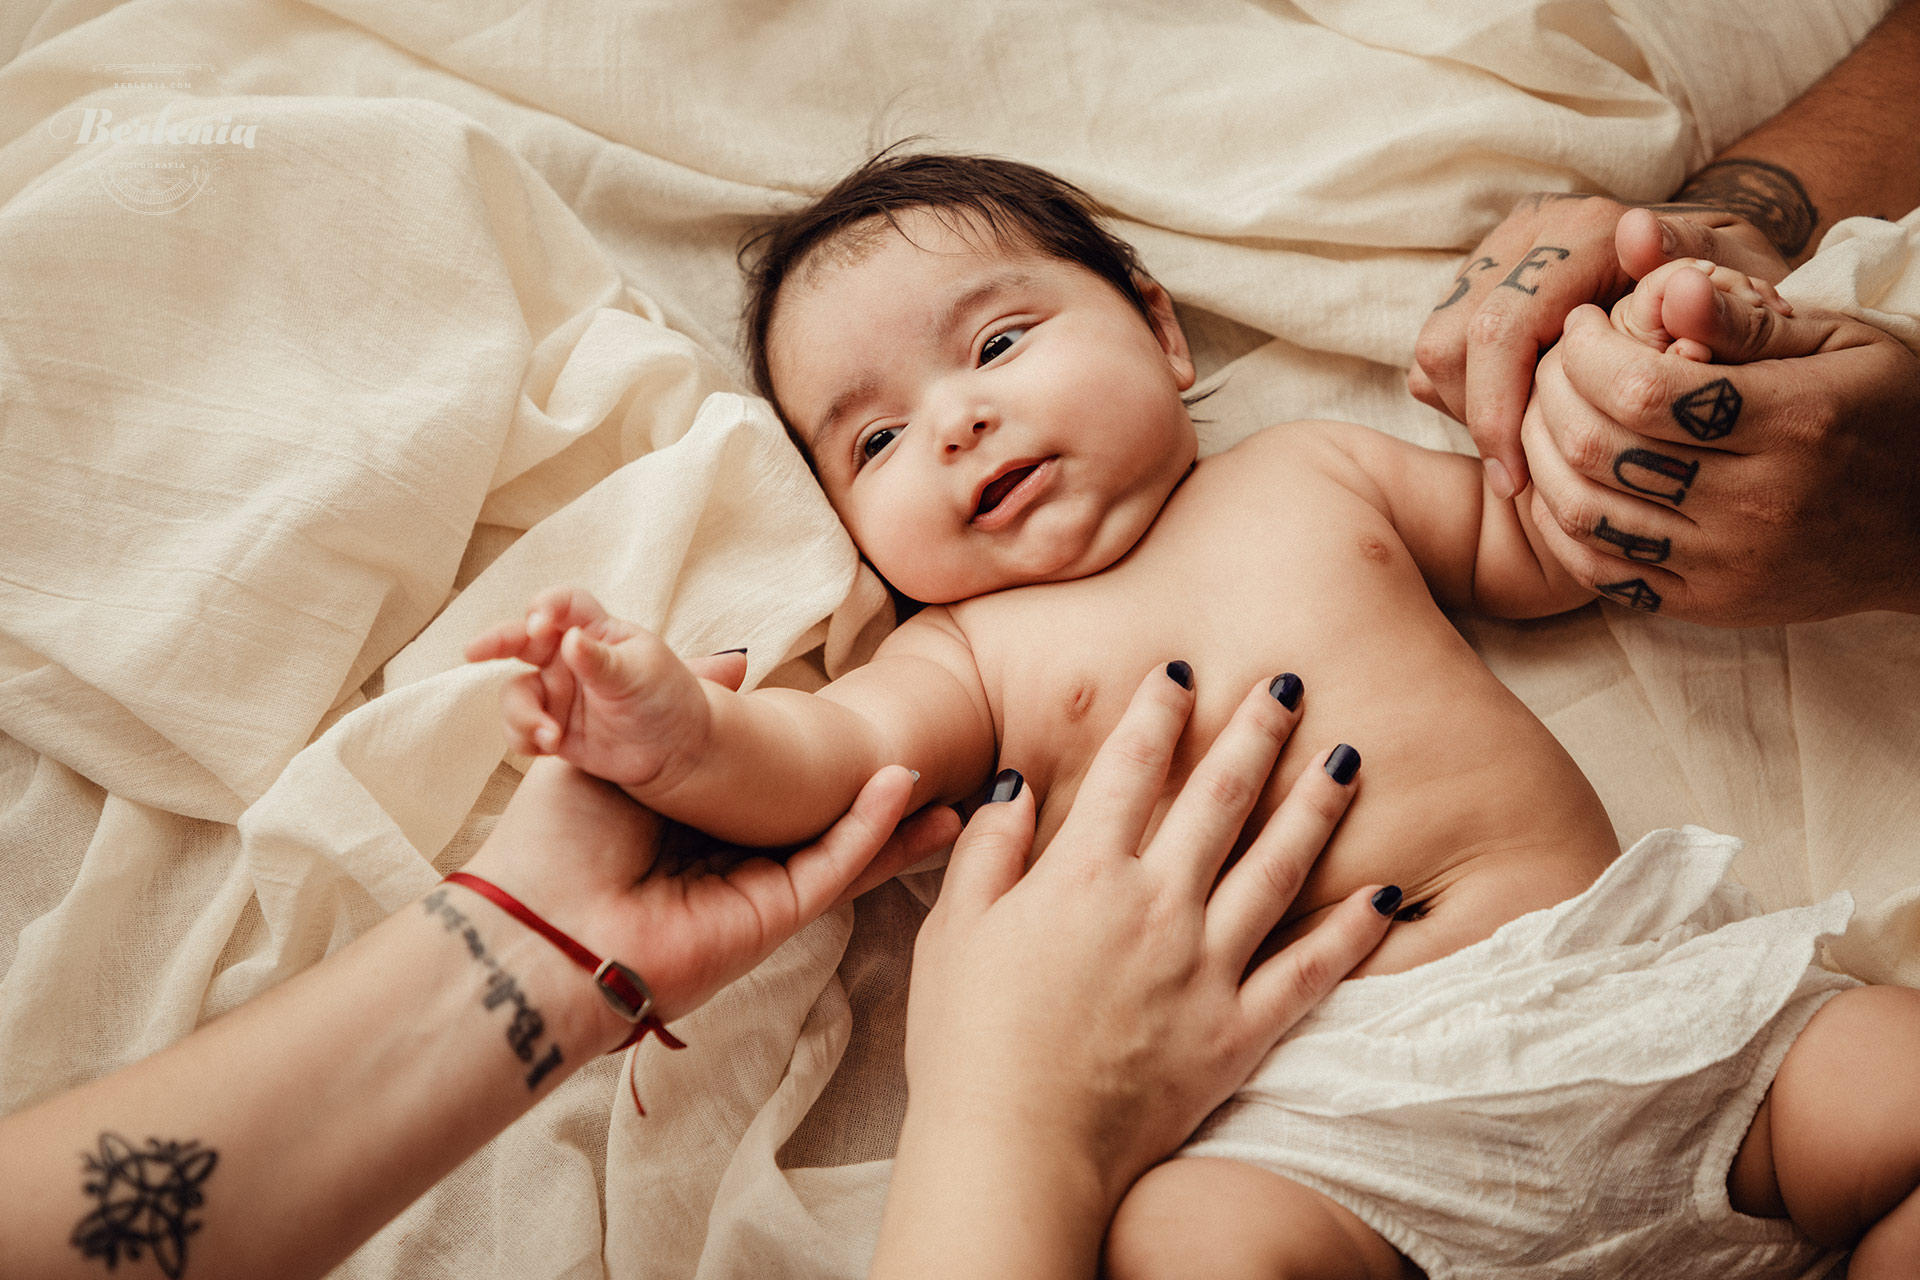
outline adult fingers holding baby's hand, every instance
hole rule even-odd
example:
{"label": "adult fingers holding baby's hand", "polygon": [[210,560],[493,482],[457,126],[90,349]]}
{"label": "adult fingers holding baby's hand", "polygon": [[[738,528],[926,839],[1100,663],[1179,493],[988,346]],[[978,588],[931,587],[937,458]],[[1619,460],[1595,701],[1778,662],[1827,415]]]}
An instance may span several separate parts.
{"label": "adult fingers holding baby's hand", "polygon": [[1416,341],[1414,366],[1409,371],[1409,392],[1466,424],[1488,465],[1489,481],[1501,496],[1525,487],[1527,472],[1518,434],[1539,351],[1555,342],[1568,311],[1585,302],[1613,302],[1633,285],[1614,252],[1614,231],[1624,207],[1611,199],[1543,193],[1527,198],[1467,256],[1451,288],[1429,315]]}
{"label": "adult fingers holding baby's hand", "polygon": [[[1542,367],[1525,437],[1536,480],[1535,519],[1554,554],[1576,579],[1629,606],[1716,625],[1762,625],[1832,616],[1865,608],[1912,608],[1920,593],[1913,568],[1920,539],[1912,495],[1920,485],[1920,453],[1906,428],[1920,402],[1920,362],[1895,338],[1842,316],[1805,307],[1792,316],[1715,296],[1698,308],[1691,336],[1724,364],[1703,364],[1654,351],[1616,330],[1596,308],[1570,315],[1564,339]],[[1688,323],[1668,309],[1667,329]]]}

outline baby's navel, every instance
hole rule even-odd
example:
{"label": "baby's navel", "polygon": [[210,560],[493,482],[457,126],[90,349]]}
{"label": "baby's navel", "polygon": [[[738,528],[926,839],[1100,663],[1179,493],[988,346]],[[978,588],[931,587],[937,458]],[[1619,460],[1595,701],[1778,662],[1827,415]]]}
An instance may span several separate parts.
{"label": "baby's navel", "polygon": [[1095,689],[1091,681],[1081,680],[1076,682],[1069,692],[1063,710],[1064,717],[1070,723],[1076,723],[1084,719],[1092,707],[1095,700]]}

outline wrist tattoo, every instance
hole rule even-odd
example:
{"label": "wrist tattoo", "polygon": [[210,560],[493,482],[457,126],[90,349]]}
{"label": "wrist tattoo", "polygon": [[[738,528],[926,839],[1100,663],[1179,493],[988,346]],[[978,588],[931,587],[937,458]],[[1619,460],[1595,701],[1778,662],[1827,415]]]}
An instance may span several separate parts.
{"label": "wrist tattoo", "polygon": [[438,919],[449,933],[459,933],[470,955],[489,971],[481,1004],[489,1012],[509,1003],[513,1010],[506,1034],[508,1046],[519,1060],[531,1065],[525,1081],[529,1090],[537,1089],[540,1082],[564,1060],[557,1044],[549,1044],[543,1056],[537,1053],[539,1042],[545,1031],[543,1016],[531,1005],[514,977],[504,971],[466,915],[451,902],[445,889],[441,887],[421,901],[428,914]]}
{"label": "wrist tattoo", "polygon": [[1523,283],[1523,275],[1530,271],[1541,271],[1556,262],[1563,261],[1571,255],[1571,250],[1557,246],[1534,245],[1522,259],[1501,282],[1499,287],[1509,287],[1530,295],[1536,294],[1539,286]]}
{"label": "wrist tattoo", "polygon": [[1674,418],[1687,432],[1702,442],[1718,439],[1732,433],[1743,405],[1742,396],[1727,378],[1722,377],[1704,385],[1676,400],[1671,407]]}
{"label": "wrist tattoo", "polygon": [[1471,276],[1475,273],[1497,268],[1499,264],[1489,257],[1481,257],[1468,265],[1456,278],[1454,290],[1448,298],[1432,310],[1436,311],[1445,309],[1459,302],[1471,289]]}
{"label": "wrist tattoo", "polygon": [[1798,177],[1784,167],[1757,160],[1734,159],[1710,163],[1691,177],[1673,199],[1673,203],[1702,205],[1742,216],[1765,236],[1784,257],[1791,258],[1805,249],[1819,220],[1818,211]]}
{"label": "wrist tattoo", "polygon": [[1647,449],[1633,448],[1624,451],[1616,457],[1613,469],[1614,477],[1625,487],[1639,494],[1669,502],[1678,507],[1684,499],[1699,470],[1699,462],[1692,463]]}
{"label": "wrist tattoo", "polygon": [[1671,538],[1657,539],[1627,532],[1611,525],[1606,517],[1602,516],[1597,527],[1593,531],[1596,538],[1617,545],[1625,557],[1638,562],[1656,564],[1664,562],[1669,556],[1671,549]]}
{"label": "wrist tattoo", "polygon": [[189,1239],[203,1225],[188,1215],[204,1203],[202,1188],[217,1163],[217,1152],[199,1147],[198,1141],[179,1142],[148,1138],[146,1152],[136,1152],[127,1140],[115,1133],[101,1132],[97,1152],[81,1153],[87,1178],[83,1189],[99,1204],[74,1227],[69,1241],[85,1258],[101,1258],[112,1272],[123,1254],[131,1262],[138,1262],[146,1248],[163,1274],[173,1280],[185,1274]]}
{"label": "wrist tattoo", "polygon": [[1647,612],[1658,612],[1663,598],[1644,579],[1636,578],[1619,582],[1597,585],[1596,590],[1634,609]]}

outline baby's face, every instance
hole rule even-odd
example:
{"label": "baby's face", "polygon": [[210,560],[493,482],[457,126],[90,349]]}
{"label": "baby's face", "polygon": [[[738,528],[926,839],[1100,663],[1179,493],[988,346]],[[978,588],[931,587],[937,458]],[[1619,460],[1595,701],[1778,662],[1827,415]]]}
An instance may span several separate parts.
{"label": "baby's face", "polygon": [[774,389],[790,423],[808,443],[826,493],[863,553],[898,591],[927,603],[950,602],[1013,586],[1082,577],[1111,565],[1140,539],[1197,454],[1195,431],[1180,394],[1194,383],[1194,368],[1166,295],[1154,285],[1148,292],[1161,335],[1109,283],[1075,263],[997,247],[986,233],[962,236],[928,213],[910,211],[901,218],[906,235],[887,228],[849,254],[826,251],[789,279],[777,302],[766,352]]}

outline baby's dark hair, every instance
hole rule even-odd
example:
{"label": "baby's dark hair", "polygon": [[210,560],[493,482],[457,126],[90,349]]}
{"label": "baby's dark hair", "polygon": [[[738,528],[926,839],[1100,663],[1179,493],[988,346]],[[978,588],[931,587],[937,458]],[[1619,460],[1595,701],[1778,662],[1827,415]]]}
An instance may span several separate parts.
{"label": "baby's dark hair", "polygon": [[1159,329],[1137,282],[1144,274],[1133,248],[1101,226],[1099,205],[1079,188],[1033,166],[996,157],[901,153],[897,145],[873,157],[813,203],[762,228],[740,250],[740,262],[747,276],[748,298],[744,321],[745,337],[755,389],[776,404],[767,359],[767,337],[778,295],[789,275],[819,249],[829,247],[870,219],[881,218],[897,231],[899,213],[912,209],[973,216],[1004,246],[1018,246],[1082,266],[1113,285],[1158,333]]}

